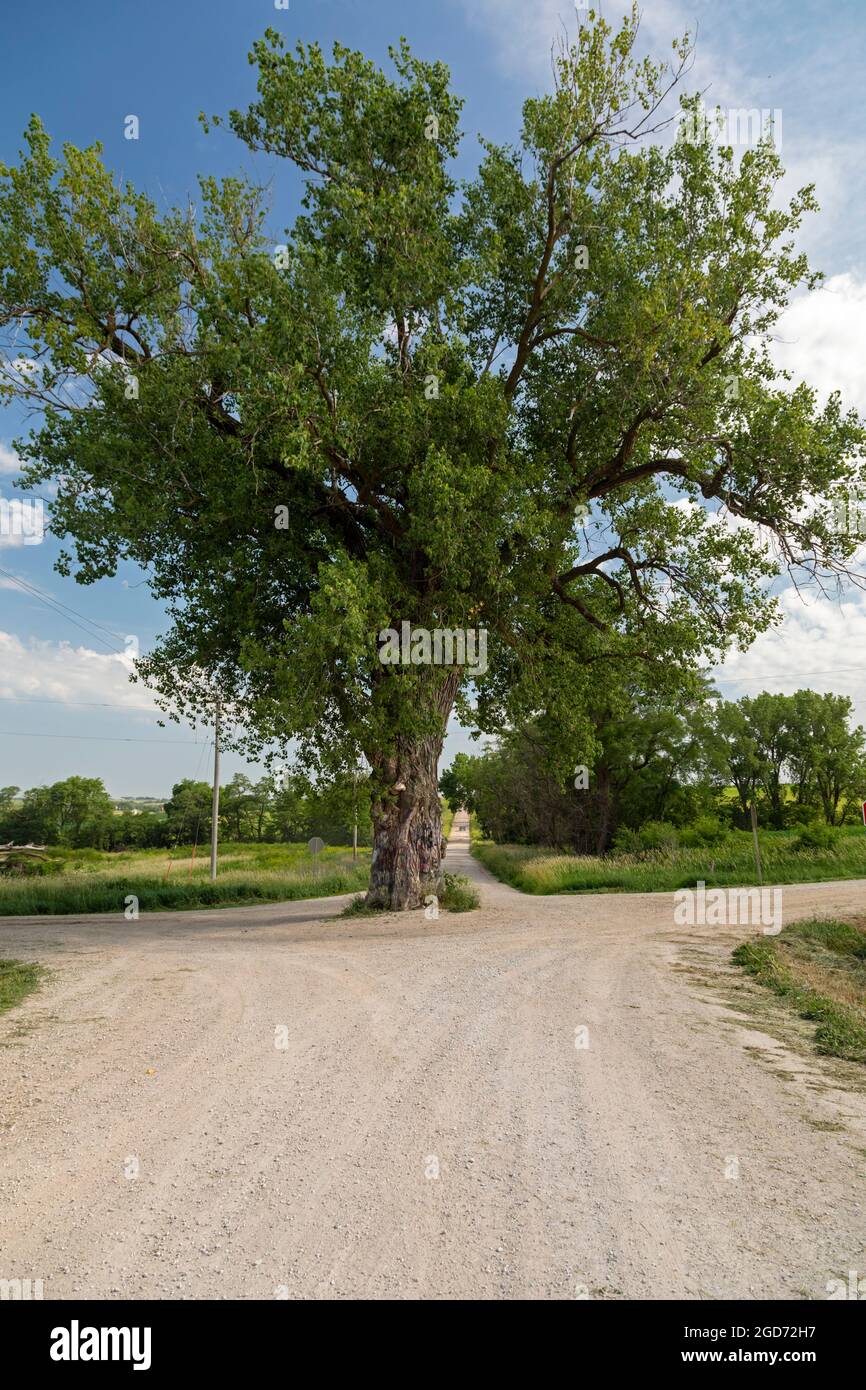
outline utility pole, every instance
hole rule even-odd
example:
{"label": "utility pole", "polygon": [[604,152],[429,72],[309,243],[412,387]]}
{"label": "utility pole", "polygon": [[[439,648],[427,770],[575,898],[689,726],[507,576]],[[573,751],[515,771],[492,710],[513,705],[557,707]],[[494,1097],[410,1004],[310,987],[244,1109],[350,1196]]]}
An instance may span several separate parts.
{"label": "utility pole", "polygon": [[212,882],[216,882],[217,872],[217,854],[220,776],[220,713],[221,709],[220,698],[218,693],[215,700],[214,751],[211,843],[210,870],[210,878]]}

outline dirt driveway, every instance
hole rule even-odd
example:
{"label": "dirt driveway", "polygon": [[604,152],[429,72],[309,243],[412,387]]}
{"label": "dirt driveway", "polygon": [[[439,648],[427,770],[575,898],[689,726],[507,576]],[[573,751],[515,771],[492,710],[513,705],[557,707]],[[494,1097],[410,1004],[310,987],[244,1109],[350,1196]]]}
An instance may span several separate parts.
{"label": "dirt driveway", "polygon": [[[729,967],[730,947],[745,929],[674,927],[671,894],[529,898],[496,883],[466,854],[465,837],[454,836],[448,863],[482,883],[483,908],[462,916],[333,920],[344,900],[141,917],[0,919],[0,955],[39,959],[53,971],[47,986],[0,1021],[0,1278],[43,1278],[45,1298],[395,1298],[826,1297],[827,1279],[866,1272],[866,1103],[863,1068],[810,1056],[807,1031]],[[864,907],[866,883],[785,888],[785,918]]]}

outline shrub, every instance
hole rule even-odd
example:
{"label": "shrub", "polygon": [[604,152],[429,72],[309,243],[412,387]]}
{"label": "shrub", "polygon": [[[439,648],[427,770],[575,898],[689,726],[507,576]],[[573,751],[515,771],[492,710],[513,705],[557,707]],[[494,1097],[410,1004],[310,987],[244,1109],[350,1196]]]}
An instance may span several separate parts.
{"label": "shrub", "polygon": [[465,877],[443,872],[439,894],[439,905],[453,912],[463,912],[472,910],[480,906],[480,898],[476,887]]}
{"label": "shrub", "polygon": [[796,851],[807,850],[825,850],[834,848],[838,838],[837,829],[821,822],[815,821],[804,827],[794,842],[793,847]]}
{"label": "shrub", "polygon": [[678,842],[678,833],[676,829],[671,823],[662,821],[648,821],[638,830],[641,849],[649,851],[671,852],[677,848]]}
{"label": "shrub", "polygon": [[717,817],[709,816],[701,816],[690,825],[680,831],[680,841],[683,846],[691,848],[708,847],[719,845],[727,838],[728,830]]}
{"label": "shrub", "polygon": [[651,853],[671,853],[677,849],[679,837],[676,827],[667,821],[646,821],[638,830],[621,826],[613,837],[612,846],[614,853],[644,858]]}
{"label": "shrub", "polygon": [[643,847],[639,832],[629,827],[622,826],[618,829],[612,840],[612,848],[614,852],[620,854],[639,855]]}

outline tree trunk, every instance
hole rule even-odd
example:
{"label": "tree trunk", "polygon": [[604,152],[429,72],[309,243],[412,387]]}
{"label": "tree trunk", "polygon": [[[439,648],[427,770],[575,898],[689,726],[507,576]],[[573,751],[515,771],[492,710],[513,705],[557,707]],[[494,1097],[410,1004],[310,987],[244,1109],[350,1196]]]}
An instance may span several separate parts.
{"label": "tree trunk", "polygon": [[600,856],[606,852],[610,836],[611,806],[611,780],[609,768],[603,762],[597,769],[596,775],[597,781],[597,802],[598,814],[596,830],[596,854]]}
{"label": "tree trunk", "polygon": [[[426,897],[439,891],[444,844],[441,831],[441,806],[438,787],[438,766],[444,735],[414,738],[399,737],[393,756],[368,755],[382,790],[372,803],[373,837],[370,883],[366,899],[367,907],[398,911],[423,906]],[[436,693],[436,705],[442,717],[443,735],[457,683],[456,673]]]}

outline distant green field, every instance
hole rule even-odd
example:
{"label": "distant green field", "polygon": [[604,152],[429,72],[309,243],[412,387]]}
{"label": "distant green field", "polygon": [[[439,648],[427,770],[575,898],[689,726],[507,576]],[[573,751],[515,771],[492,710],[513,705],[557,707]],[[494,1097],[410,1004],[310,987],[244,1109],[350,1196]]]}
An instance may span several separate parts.
{"label": "distant green field", "polygon": [[[541,894],[629,891],[633,892],[668,891],[694,886],[701,879],[709,886],[738,886],[756,883],[752,838],[749,832],[732,831],[720,845],[704,848],[679,848],[668,851],[654,851],[639,855],[612,853],[601,858],[569,854],[531,846],[499,845],[487,840],[475,840],[471,851],[497,878],[526,893]],[[764,883],[777,884],[866,877],[866,833],[857,825],[841,830],[832,849],[796,849],[797,832],[761,831],[760,840]]]}
{"label": "distant green field", "polygon": [[111,853],[94,850],[48,849],[48,872],[33,876],[0,875],[0,916],[104,912],[123,914],[127,897],[136,896],[140,911],[217,907],[352,893],[366,888],[369,875],[370,849],[359,849],[357,866],[353,864],[351,848],[327,847],[319,856],[317,874],[305,844],[237,844],[229,842],[220,854],[217,882],[210,883],[208,851],[187,846],[172,852],[164,850],[139,850]]}

